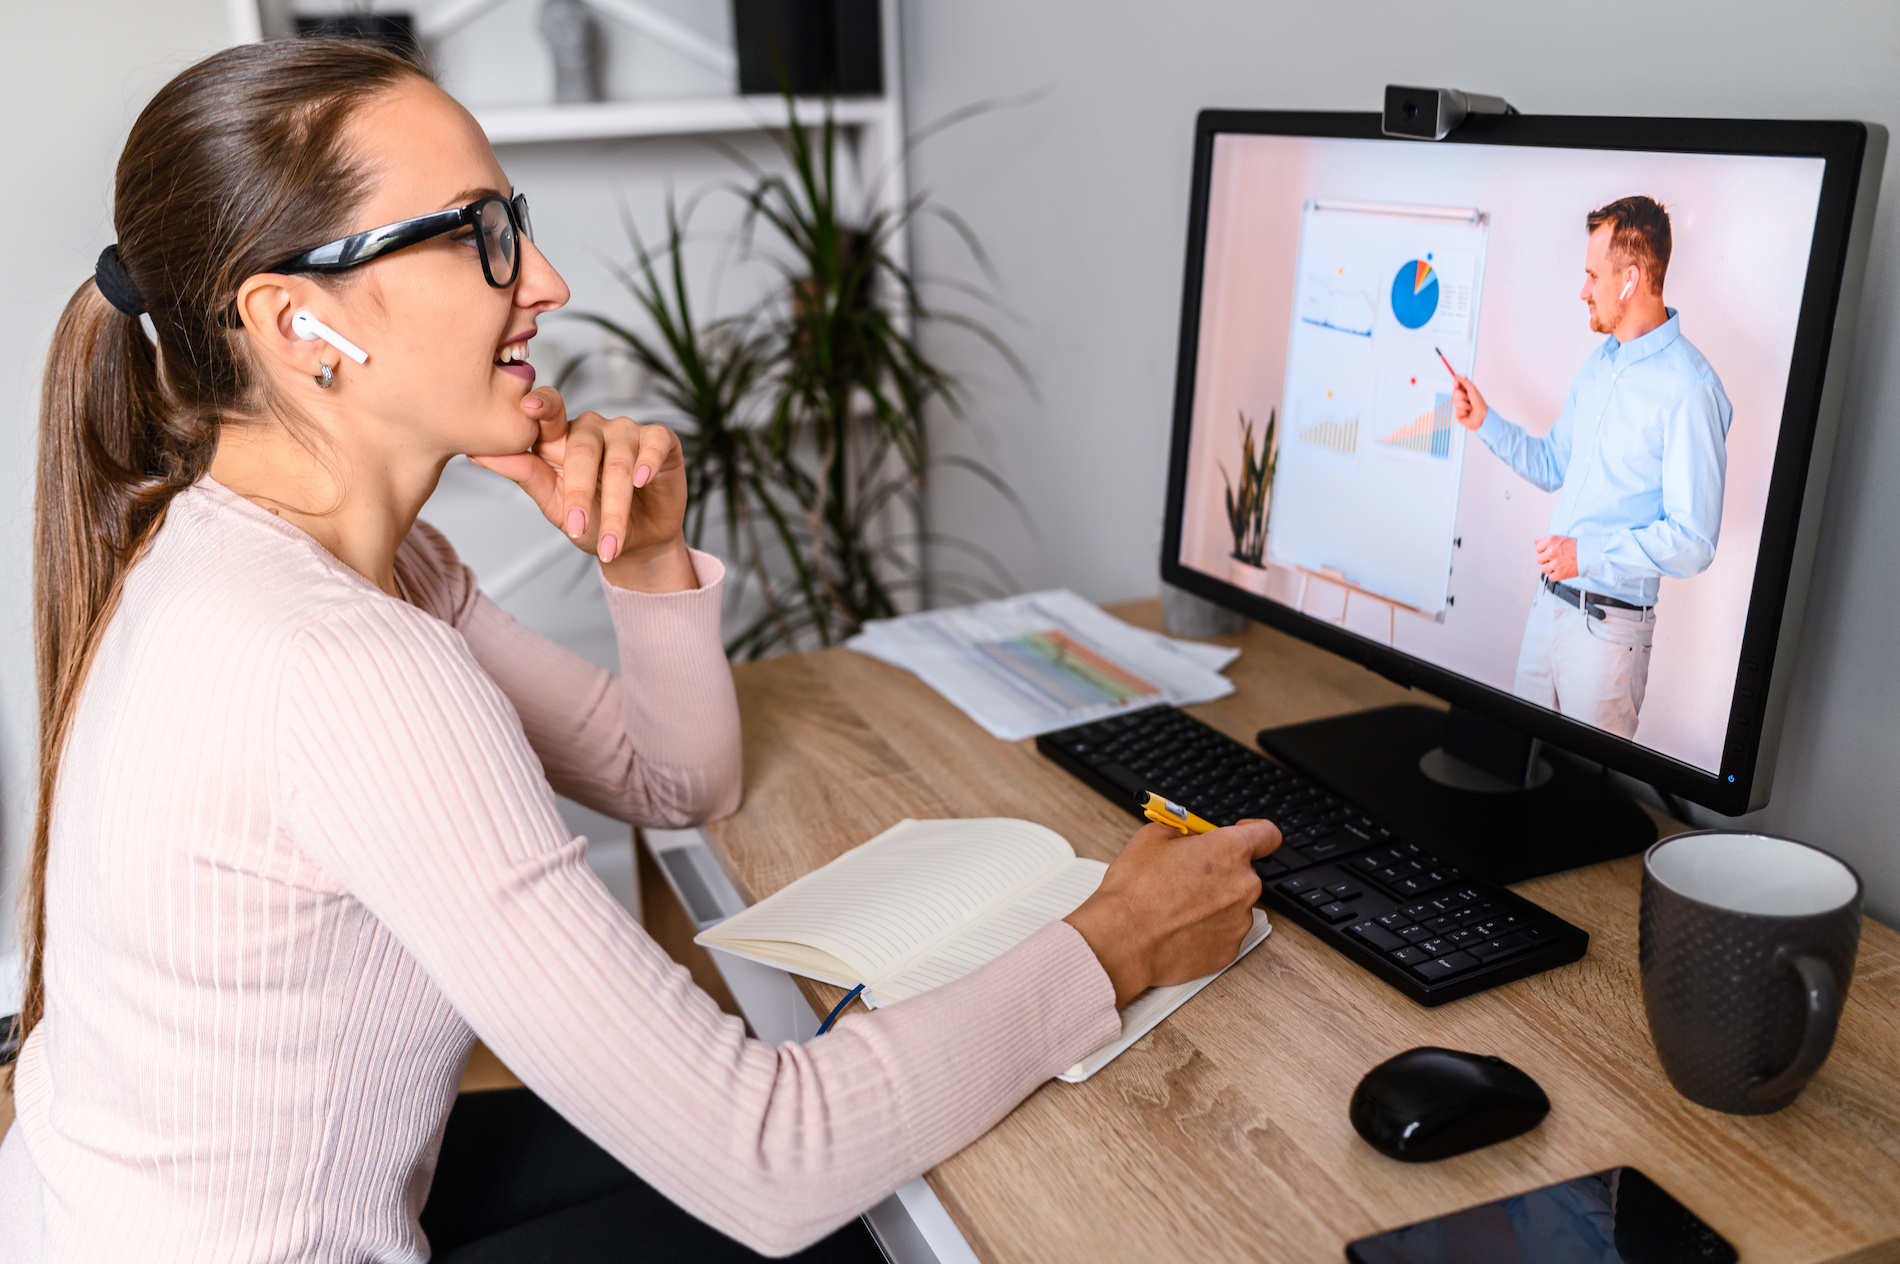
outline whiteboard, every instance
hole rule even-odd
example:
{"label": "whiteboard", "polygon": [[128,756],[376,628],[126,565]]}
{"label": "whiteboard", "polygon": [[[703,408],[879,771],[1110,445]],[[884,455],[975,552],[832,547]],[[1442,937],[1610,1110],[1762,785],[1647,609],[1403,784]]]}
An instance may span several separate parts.
{"label": "whiteboard", "polygon": [[1439,350],[1462,375],[1471,372],[1478,322],[1488,218],[1480,209],[1314,200],[1304,204],[1275,474],[1269,506],[1267,553],[1270,561],[1325,576],[1442,621],[1447,604],[1460,478],[1467,432],[1451,416],[1452,377],[1438,357]]}

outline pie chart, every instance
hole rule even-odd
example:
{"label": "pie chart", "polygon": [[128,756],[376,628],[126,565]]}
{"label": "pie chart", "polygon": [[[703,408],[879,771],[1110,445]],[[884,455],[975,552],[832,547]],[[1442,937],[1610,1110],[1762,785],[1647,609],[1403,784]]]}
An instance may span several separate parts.
{"label": "pie chart", "polygon": [[1438,305],[1440,289],[1436,271],[1428,259],[1416,259],[1406,263],[1400,268],[1392,286],[1391,301],[1394,314],[1400,324],[1409,329],[1419,329],[1432,319]]}

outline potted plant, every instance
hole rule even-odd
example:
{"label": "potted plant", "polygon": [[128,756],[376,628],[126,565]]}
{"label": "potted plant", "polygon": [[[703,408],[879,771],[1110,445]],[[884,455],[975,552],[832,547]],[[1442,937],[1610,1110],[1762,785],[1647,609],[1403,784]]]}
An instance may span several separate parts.
{"label": "potted plant", "polygon": [[1233,541],[1229,565],[1230,579],[1236,586],[1262,595],[1266,594],[1267,572],[1265,563],[1267,507],[1278,458],[1274,445],[1278,412],[1271,409],[1265,429],[1256,447],[1253,420],[1242,411],[1239,415],[1241,456],[1239,486],[1235,484],[1224,463],[1220,465],[1226,487],[1225,505]]}
{"label": "potted plant", "polygon": [[[928,603],[933,591],[960,600],[999,595],[1010,585],[1006,570],[975,546],[925,529],[922,488],[931,465],[955,465],[981,477],[1021,511],[1022,505],[999,476],[967,457],[932,458],[927,440],[927,413],[937,404],[958,411],[959,383],[919,344],[915,332],[935,322],[964,328],[985,341],[1026,379],[1021,363],[985,326],[963,314],[933,308],[893,245],[925,201],[848,212],[840,206],[835,165],[840,146],[831,110],[817,126],[803,124],[788,93],[791,126],[777,137],[788,171],[768,171],[746,164],[751,180],[738,191],[746,206],[738,243],[748,256],[778,270],[785,283],[741,316],[698,321],[685,282],[683,225],[670,206],[665,246],[650,252],[630,224],[635,262],[618,273],[654,333],[638,331],[603,315],[587,315],[645,374],[648,398],[682,436],[695,508],[689,536],[699,546],[712,500],[721,504],[728,566],[746,579],[727,652],[736,658],[843,641],[870,620]],[[932,546],[975,558],[987,572],[975,574],[925,566]],[[982,265],[988,262],[961,221],[950,220]]]}

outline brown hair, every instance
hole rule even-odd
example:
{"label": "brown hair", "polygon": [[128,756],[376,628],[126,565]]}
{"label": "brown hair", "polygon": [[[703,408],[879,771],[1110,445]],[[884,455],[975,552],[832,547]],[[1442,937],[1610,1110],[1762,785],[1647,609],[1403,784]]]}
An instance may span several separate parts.
{"label": "brown hair", "polygon": [[1637,195],[1619,199],[1590,212],[1586,218],[1587,230],[1592,233],[1605,224],[1611,225],[1609,256],[1623,266],[1633,263],[1640,268],[1649,291],[1660,296],[1672,249],[1671,225],[1666,209],[1648,196]]}
{"label": "brown hair", "polygon": [[207,473],[223,424],[285,413],[279,402],[266,397],[232,307],[242,281],[341,234],[369,189],[368,174],[345,146],[345,128],[355,108],[409,78],[430,78],[418,63],[358,41],[289,40],[233,47],[192,65],[160,90],[135,121],[117,167],[113,218],[121,265],[150,317],[156,346],[138,318],[111,304],[90,277],[72,295],[57,325],[43,380],[33,549],[40,764],[33,844],[20,904],[27,980],[17,1034],[22,1040],[44,1013],[45,887],[51,816],[61,750],[95,646],[132,566],[159,526],[172,499]]}

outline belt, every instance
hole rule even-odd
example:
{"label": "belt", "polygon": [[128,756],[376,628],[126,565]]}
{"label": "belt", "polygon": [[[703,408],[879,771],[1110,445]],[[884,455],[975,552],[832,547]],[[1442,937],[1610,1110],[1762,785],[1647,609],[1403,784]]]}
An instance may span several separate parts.
{"label": "belt", "polygon": [[1643,613],[1653,610],[1653,606],[1642,606],[1605,596],[1573,588],[1561,583],[1553,582],[1546,575],[1542,579],[1544,589],[1593,618],[1604,619],[1603,607],[1613,608]]}

